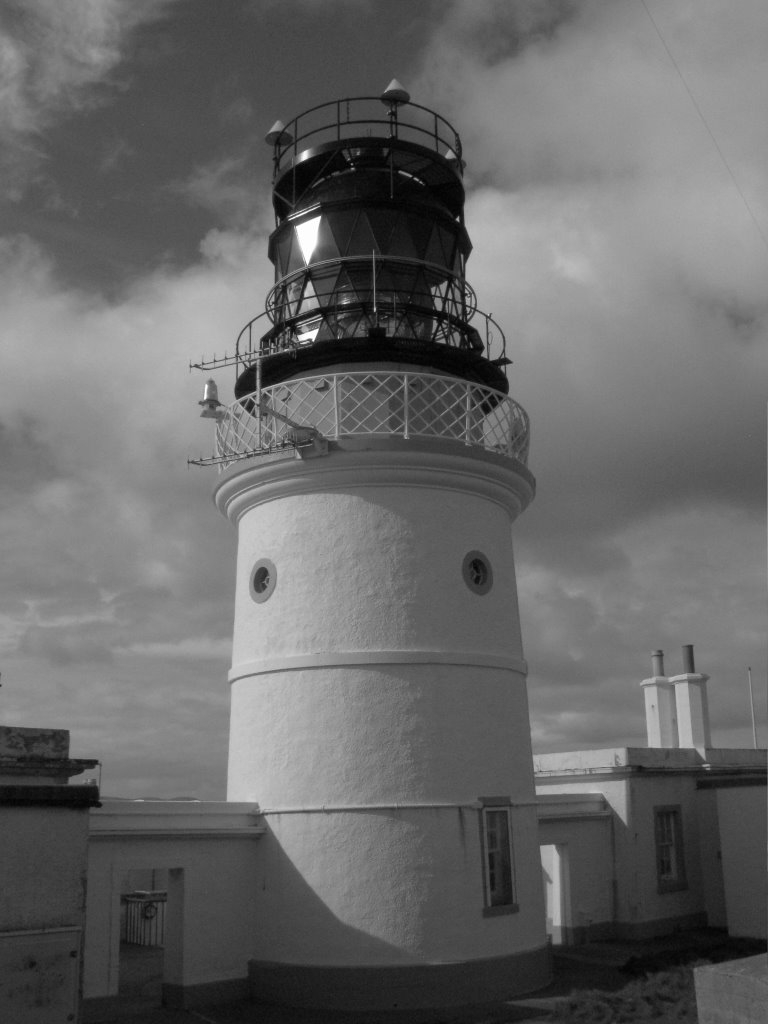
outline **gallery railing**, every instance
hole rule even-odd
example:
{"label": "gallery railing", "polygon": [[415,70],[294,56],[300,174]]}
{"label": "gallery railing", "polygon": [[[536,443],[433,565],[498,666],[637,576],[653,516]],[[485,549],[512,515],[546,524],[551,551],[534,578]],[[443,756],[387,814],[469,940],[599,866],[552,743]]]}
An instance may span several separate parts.
{"label": "gallery railing", "polygon": [[247,395],[218,412],[215,457],[200,461],[219,464],[223,468],[236,461],[299,446],[314,437],[334,442],[348,437],[398,437],[406,439],[425,438],[451,440],[527,463],[530,430],[528,415],[522,407],[502,392],[457,378],[417,372],[365,370],[292,379]]}

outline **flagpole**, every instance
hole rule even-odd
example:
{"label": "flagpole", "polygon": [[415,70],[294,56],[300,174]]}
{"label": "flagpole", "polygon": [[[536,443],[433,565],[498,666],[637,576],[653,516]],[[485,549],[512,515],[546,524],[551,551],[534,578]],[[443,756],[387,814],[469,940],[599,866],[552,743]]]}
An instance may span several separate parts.
{"label": "flagpole", "polygon": [[757,740],[756,723],[755,718],[754,701],[751,670],[748,666],[747,670],[750,704],[753,741],[753,748],[756,749],[758,745]]}

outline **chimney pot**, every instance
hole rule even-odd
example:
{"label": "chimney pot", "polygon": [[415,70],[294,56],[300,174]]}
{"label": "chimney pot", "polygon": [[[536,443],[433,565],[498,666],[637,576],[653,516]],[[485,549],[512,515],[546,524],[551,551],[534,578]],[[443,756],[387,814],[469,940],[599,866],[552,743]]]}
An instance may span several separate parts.
{"label": "chimney pot", "polygon": [[686,674],[694,674],[695,672],[693,645],[683,645],[682,649],[683,655],[683,672]]}
{"label": "chimney pot", "polygon": [[664,673],[663,650],[654,650],[652,654],[652,676],[642,681],[646,712],[646,722],[649,747],[660,748],[675,748],[679,747],[674,687]]}
{"label": "chimney pot", "polygon": [[711,745],[711,739],[706,684],[709,677],[705,674],[696,672],[694,662],[693,645],[684,645],[682,649],[683,655],[683,671],[681,675],[671,677],[670,682],[674,685],[679,744],[682,748],[694,748],[703,754]]}

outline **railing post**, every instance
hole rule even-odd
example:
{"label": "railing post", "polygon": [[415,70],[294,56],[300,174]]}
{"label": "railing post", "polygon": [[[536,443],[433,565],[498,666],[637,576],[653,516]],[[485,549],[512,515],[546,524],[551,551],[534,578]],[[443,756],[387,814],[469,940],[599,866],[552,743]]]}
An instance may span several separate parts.
{"label": "railing post", "polygon": [[471,439],[471,386],[468,382],[465,386],[466,387],[465,402],[465,438],[464,442],[466,446],[471,446]]}
{"label": "railing post", "polygon": [[262,447],[262,370],[260,354],[256,364],[256,380],[257,402],[257,449],[261,453]]}
{"label": "railing post", "polygon": [[230,417],[230,410],[226,409],[223,416],[217,420],[215,431],[215,449],[217,458],[222,456],[226,453],[224,451],[223,434],[224,430],[223,425],[225,417]]}
{"label": "railing post", "polygon": [[334,407],[335,434],[335,440],[338,440],[340,435],[340,419],[339,410],[338,387],[338,374],[334,374],[332,380],[333,405]]}
{"label": "railing post", "polygon": [[404,391],[403,400],[403,435],[404,439],[409,439],[409,402],[410,380],[410,375],[406,372],[403,376],[403,387]]}

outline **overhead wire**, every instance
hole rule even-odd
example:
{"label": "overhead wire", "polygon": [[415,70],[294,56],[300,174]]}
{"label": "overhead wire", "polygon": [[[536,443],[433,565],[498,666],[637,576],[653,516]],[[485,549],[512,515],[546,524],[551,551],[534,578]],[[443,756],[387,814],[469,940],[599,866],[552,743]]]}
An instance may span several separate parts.
{"label": "overhead wire", "polygon": [[671,62],[686,91],[691,102],[707,132],[753,223],[764,244],[768,250],[768,238],[764,232],[723,151],[682,71],[657,23],[647,5],[646,0],[641,0],[643,7]]}

